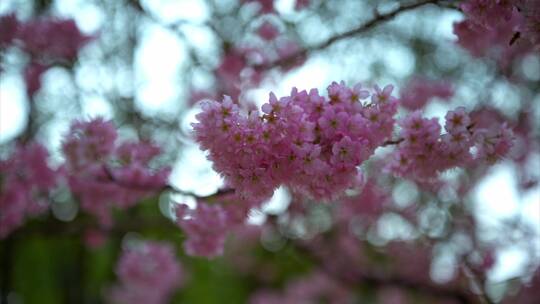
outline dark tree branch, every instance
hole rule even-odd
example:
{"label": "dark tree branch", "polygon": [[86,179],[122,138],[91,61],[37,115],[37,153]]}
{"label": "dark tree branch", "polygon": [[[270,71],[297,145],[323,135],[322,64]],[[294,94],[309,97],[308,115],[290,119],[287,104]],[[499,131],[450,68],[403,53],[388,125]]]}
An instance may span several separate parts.
{"label": "dark tree branch", "polygon": [[381,144],[382,148],[383,147],[391,145],[397,145],[404,141],[404,138],[399,138],[395,140],[388,140]]}
{"label": "dark tree branch", "polygon": [[428,4],[438,4],[442,0],[425,0],[410,4],[404,4],[389,12],[384,14],[379,14],[375,11],[375,15],[372,19],[358,27],[329,38],[325,41],[317,45],[307,47],[292,54],[286,57],[276,60],[272,62],[253,66],[256,70],[265,70],[277,67],[287,66],[289,64],[296,61],[305,56],[310,52],[324,50],[335,43],[344,39],[350,38],[368,31],[380,24],[385,22],[404,12],[409,11]]}

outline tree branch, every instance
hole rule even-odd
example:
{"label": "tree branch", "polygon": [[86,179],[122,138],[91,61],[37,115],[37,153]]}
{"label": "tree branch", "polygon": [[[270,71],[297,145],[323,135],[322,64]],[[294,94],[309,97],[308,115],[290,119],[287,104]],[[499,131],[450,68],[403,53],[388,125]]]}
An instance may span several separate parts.
{"label": "tree branch", "polygon": [[261,64],[252,66],[257,70],[265,70],[285,66],[305,56],[310,52],[324,50],[338,41],[352,37],[370,30],[371,29],[380,24],[387,21],[404,12],[409,11],[428,4],[436,4],[442,0],[424,0],[415,3],[402,5],[395,9],[385,14],[379,14],[376,12],[374,17],[370,20],[358,27],[329,38],[325,41],[317,45],[307,47],[292,54],[269,63]]}

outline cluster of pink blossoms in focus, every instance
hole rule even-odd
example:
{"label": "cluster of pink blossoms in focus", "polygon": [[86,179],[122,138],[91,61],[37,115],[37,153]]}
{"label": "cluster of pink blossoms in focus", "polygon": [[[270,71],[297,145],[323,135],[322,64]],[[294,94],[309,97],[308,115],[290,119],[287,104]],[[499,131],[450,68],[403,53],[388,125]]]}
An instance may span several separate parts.
{"label": "cluster of pink blossoms in focus", "polygon": [[[262,114],[257,110],[243,111],[227,96],[222,102],[208,101],[201,102],[202,112],[196,116],[198,122],[193,124],[195,139],[208,154],[215,170],[224,177],[226,188],[234,189],[235,204],[230,204],[238,210],[221,206],[210,206],[200,203],[195,211],[183,206],[177,209],[177,221],[188,235],[187,250],[191,255],[215,256],[221,253],[225,236],[224,229],[241,222],[250,208],[259,207],[262,202],[271,197],[277,187],[284,185],[296,195],[321,200],[331,200],[343,196],[345,189],[362,187],[365,182],[358,167],[371,156],[379,146],[396,145],[384,167],[394,175],[411,179],[427,186],[437,185],[439,173],[454,167],[470,167],[493,162],[507,155],[512,147],[514,136],[512,130],[505,124],[484,123],[471,118],[462,107],[447,113],[444,134],[436,118],[431,119],[423,118],[420,111],[412,112],[399,121],[401,129],[397,139],[390,139],[394,130],[398,100],[391,95],[393,87],[389,85],[382,89],[376,85],[372,90],[366,90],[359,84],[351,88],[342,83],[333,82],[328,88],[328,97],[321,96],[316,89],[299,92],[295,87],[290,95],[279,99],[271,92],[269,102],[262,106]],[[382,196],[376,192],[370,192],[371,186],[361,194],[372,198],[363,198],[374,201],[371,205],[354,206],[356,199],[352,197],[343,201],[345,213],[361,214],[366,219],[376,219],[382,211]],[[439,88],[433,89],[433,94],[451,93],[449,87],[441,84]]]}
{"label": "cluster of pink blossoms in focus", "polygon": [[5,237],[15,229],[22,225],[26,217],[38,214],[47,209],[49,204],[49,193],[56,186],[57,172],[49,167],[47,162],[48,154],[47,150],[42,145],[35,143],[24,146],[18,146],[12,155],[9,159],[0,161],[0,239]]}
{"label": "cluster of pink blossoms in focus", "polygon": [[[377,85],[372,92],[363,88],[359,84],[351,88],[342,83],[333,82],[328,88],[328,97],[321,96],[315,88],[309,92],[293,89],[291,95],[277,99],[274,94],[270,94],[270,101],[262,106],[262,115],[257,111],[242,113],[238,106],[227,96],[222,102],[208,101],[202,102],[202,112],[197,115],[198,123],[193,124],[196,140],[200,143],[202,150],[209,150],[209,159],[213,161],[215,170],[223,175],[227,186],[236,190],[240,198],[250,202],[259,203],[270,197],[275,189],[281,185],[286,185],[292,190],[317,199],[330,199],[339,195],[346,189],[357,184],[359,173],[356,167],[371,156],[375,149],[386,141],[392,133],[397,105],[397,101],[391,94],[393,87],[388,86],[381,90]],[[371,101],[365,100],[371,96]]]}
{"label": "cluster of pink blossoms in focus", "polygon": [[454,24],[454,32],[458,37],[458,43],[472,53],[476,57],[487,56],[495,60],[503,67],[510,65],[513,58],[519,57],[536,49],[540,46],[540,1],[534,0],[469,0],[460,5],[467,18],[459,23]]}
{"label": "cluster of pink blossoms in focus", "polygon": [[27,86],[27,94],[30,96],[34,95],[41,87],[41,75],[49,68],[58,63],[70,63],[76,59],[79,51],[86,44],[94,38],[86,35],[80,32],[74,20],[37,19],[26,22],[20,22],[14,14],[0,16],[0,49],[11,45],[15,45],[30,55],[30,61],[27,65],[24,73]]}
{"label": "cluster of pink blossoms in focus", "polygon": [[436,118],[428,119],[423,117],[419,111],[412,113],[400,121],[401,131],[401,141],[393,155],[393,161],[387,166],[395,175],[409,178],[419,181],[428,181],[436,177],[438,173],[453,167],[463,166],[471,166],[475,162],[484,161],[493,162],[505,156],[511,148],[513,139],[513,133],[505,124],[484,128],[477,128],[462,106],[447,113],[445,127],[446,133],[441,135],[441,127]]}
{"label": "cluster of pink blossoms in focus", "polygon": [[75,121],[64,139],[62,148],[66,158],[66,162],[63,168],[67,176],[70,189],[80,201],[81,208],[94,215],[105,225],[111,224],[110,209],[113,205],[119,208],[127,208],[133,205],[142,198],[162,189],[167,183],[170,167],[164,167],[153,171],[149,166],[150,161],[161,153],[157,146],[147,142],[135,142],[129,141],[117,144],[117,132],[113,123],[99,118],[88,121]]}
{"label": "cluster of pink blossoms in focus", "polygon": [[110,292],[109,297],[110,302],[120,304],[160,304],[169,303],[170,299],[173,294],[175,289],[180,287],[184,282],[184,275],[182,266],[176,258],[175,249],[170,244],[150,241],[141,241],[134,244],[127,244],[120,258],[116,267],[116,271],[119,281],[119,285],[115,286]]}

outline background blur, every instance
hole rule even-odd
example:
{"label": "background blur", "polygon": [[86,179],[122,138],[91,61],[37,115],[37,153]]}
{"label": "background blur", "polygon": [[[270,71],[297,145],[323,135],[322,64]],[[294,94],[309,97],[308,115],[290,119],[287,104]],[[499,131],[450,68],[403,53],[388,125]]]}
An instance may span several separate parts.
{"label": "background blur", "polygon": [[[171,183],[181,189],[201,195],[214,194],[223,183],[190,136],[190,124],[198,110],[196,102],[202,98],[221,98],[222,94],[233,95],[246,105],[266,103],[270,90],[283,97],[293,86],[302,89],[318,88],[322,93],[332,81],[372,84],[394,84],[398,91],[414,76],[452,82],[456,92],[450,101],[434,100],[424,110],[425,116],[443,118],[446,111],[462,105],[470,110],[486,104],[515,121],[525,109],[531,115],[538,141],[540,114],[540,54],[530,54],[512,64],[510,75],[504,73],[494,60],[473,58],[456,44],[453,23],[463,19],[462,13],[449,1],[443,5],[428,5],[402,14],[367,31],[320,49],[316,47],[330,37],[359,26],[372,18],[375,10],[384,13],[396,8],[400,1],[312,0],[308,8],[295,9],[295,0],[276,0],[271,14],[262,14],[258,1],[168,0],[55,0],[1,0],[0,15],[14,12],[21,21],[40,15],[73,20],[84,34],[96,37],[80,51],[77,61],[68,66],[53,66],[42,75],[41,88],[31,97],[26,92],[23,68],[30,58],[16,48],[3,49],[0,61],[0,156],[5,157],[12,148],[12,141],[24,131],[30,119],[39,125],[36,138],[48,147],[56,163],[61,163],[60,144],[72,120],[100,116],[114,120],[123,138],[151,138],[167,152],[159,162],[175,163]],[[171,237],[171,228],[158,226],[115,236],[101,249],[85,250],[76,238],[31,234],[15,248],[12,303],[58,303],[75,297],[77,283],[86,285],[85,295],[88,303],[100,303],[105,285],[114,281],[113,267],[122,239],[145,237],[176,240],[179,249],[181,241],[180,232]],[[492,167],[465,198],[468,209],[477,220],[481,238],[488,241],[526,229],[534,238],[517,236],[496,251],[496,264],[488,274],[496,294],[504,288],[503,281],[522,276],[540,255],[540,186],[523,187],[523,182],[540,177],[540,155],[532,152],[523,167],[508,159]],[[253,280],[238,274],[225,258],[209,261],[181,256],[190,267],[191,277],[187,286],[174,298],[185,303],[217,303],[225,297],[228,303],[242,303],[255,288]],[[276,215],[285,210],[291,197],[281,189],[263,210],[253,210],[251,221],[262,224],[269,214]],[[396,204],[404,208],[422,199],[418,187],[411,182],[397,182],[392,193]],[[393,217],[380,218],[380,235],[387,239],[406,239],[409,227]],[[266,53],[272,58],[302,48],[308,49],[304,64],[290,66],[264,66]],[[268,259],[286,275],[304,267],[294,262],[290,252],[278,247]],[[138,206],[136,212],[169,217],[167,205],[171,198],[165,194]],[[52,213],[60,220],[68,222],[76,218],[77,206],[67,203]],[[237,63],[229,56],[241,48],[244,60],[253,66],[261,66],[261,77],[255,81],[251,73],[259,73]],[[257,32],[264,22],[270,22],[281,34],[269,43]],[[238,64],[238,83],[231,85],[227,80]],[[453,179],[458,173],[449,171],[448,178]],[[234,66],[221,72],[226,64]],[[178,201],[190,198],[175,196]]]}

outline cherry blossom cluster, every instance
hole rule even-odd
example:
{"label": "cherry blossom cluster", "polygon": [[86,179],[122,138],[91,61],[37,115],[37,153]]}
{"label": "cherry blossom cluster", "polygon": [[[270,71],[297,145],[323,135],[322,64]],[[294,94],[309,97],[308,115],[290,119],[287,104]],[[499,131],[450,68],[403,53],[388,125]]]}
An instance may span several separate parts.
{"label": "cherry blossom cluster", "polygon": [[540,3],[536,0],[520,0],[517,5],[519,10],[522,14],[524,18],[524,21],[520,27],[520,29],[523,33],[523,35],[529,39],[532,43],[536,45],[540,45]]}
{"label": "cherry blossom cluster", "polygon": [[17,37],[21,41],[23,50],[35,57],[39,57],[43,60],[63,60],[72,61],[76,58],[80,49],[86,44],[94,38],[87,36],[80,32],[74,20],[37,19],[21,24],[17,33]]}
{"label": "cherry blossom cluster", "polygon": [[4,48],[5,47],[12,43],[16,36],[18,27],[19,27],[19,22],[17,18],[13,13],[8,15],[0,16],[0,47]]}
{"label": "cherry blossom cluster", "polygon": [[338,209],[335,213],[336,223],[348,226],[352,222],[367,228],[368,225],[375,223],[379,218],[388,208],[388,203],[390,200],[387,193],[377,185],[374,181],[367,180],[358,194],[343,198],[339,203]]}
{"label": "cherry blossom cluster", "polygon": [[97,217],[104,229],[112,224],[111,211],[113,207],[123,209],[131,207],[142,199],[163,190],[167,184],[170,168],[164,167],[153,169],[151,163],[160,153],[160,149],[152,143],[143,141],[130,141],[118,142],[116,129],[113,123],[100,118],[87,121],[76,121],[72,123],[69,133],[65,136],[62,147],[66,161],[56,170],[49,166],[47,149],[41,145],[36,143],[18,145],[8,159],[0,160],[0,238],[5,237],[22,224],[25,218],[47,210],[51,199],[49,194],[65,181],[80,204],[81,209]]}
{"label": "cherry blossom cluster", "polygon": [[182,266],[177,259],[174,248],[171,244],[152,241],[139,241],[133,244],[124,244],[126,245],[118,262],[116,268],[116,273],[119,280],[119,284],[110,290],[109,299],[111,303],[122,304],[161,304],[168,303],[176,288],[179,288],[184,282],[184,272]]}
{"label": "cherry blossom cluster", "polygon": [[24,74],[27,87],[27,92],[29,96],[33,95],[41,88],[41,75],[49,68],[55,64],[72,62],[76,59],[81,48],[94,38],[86,35],[80,32],[74,20],[60,20],[48,18],[34,19],[27,22],[20,22],[14,14],[8,14],[10,15],[0,16],[0,48],[4,48],[14,44],[30,56],[30,61],[25,68]]}
{"label": "cherry blossom cluster", "polygon": [[513,133],[509,127],[504,124],[485,128],[477,128],[463,107],[459,108],[446,114],[445,129],[447,133],[441,134],[441,126],[436,118],[429,119],[422,117],[420,110],[413,112],[400,121],[401,131],[401,141],[393,155],[388,167],[395,175],[421,181],[428,181],[436,177],[438,173],[453,167],[464,166],[471,166],[474,162],[483,161],[493,162],[505,156],[511,148],[513,139]]}
{"label": "cherry blossom cluster", "polygon": [[270,21],[269,22],[268,20],[263,22],[257,30],[257,34],[263,39],[268,41],[272,41],[273,40],[279,35],[279,31],[277,27]]}
{"label": "cherry blossom cluster", "polygon": [[80,200],[81,208],[94,215],[105,225],[111,225],[110,210],[113,206],[124,209],[132,206],[142,198],[162,189],[167,183],[170,167],[163,167],[153,171],[149,166],[152,159],[160,154],[160,148],[148,142],[138,142],[128,141],[117,144],[117,132],[113,123],[100,118],[88,121],[75,121],[71,126],[69,133],[65,136],[62,147],[66,160],[63,170],[65,171],[71,191]]}
{"label": "cherry blossom cluster", "polygon": [[449,82],[432,80],[419,77],[415,77],[407,83],[405,87],[400,92],[399,105],[409,110],[417,110],[423,108],[431,99],[436,97],[443,100],[446,100],[452,97],[454,93],[452,85]]}
{"label": "cherry blossom cluster", "polygon": [[175,210],[177,224],[182,228],[188,239],[184,244],[185,251],[188,255],[209,257],[208,258],[222,255],[229,225],[229,218],[227,212],[220,205],[210,205],[200,202],[198,202],[196,209],[190,209],[186,204],[178,205]]}
{"label": "cherry blossom cluster", "polygon": [[397,99],[391,96],[393,86],[386,86],[383,90],[376,85],[371,93],[359,84],[351,88],[342,83],[333,82],[328,88],[328,97],[321,96],[315,88],[309,92],[293,89],[290,95],[279,99],[271,92],[269,102],[262,106],[262,114],[255,110],[244,114],[228,96],[222,102],[206,101],[202,103],[202,112],[197,115],[198,123],[193,124],[195,137],[203,150],[209,151],[209,159],[213,161],[215,170],[223,176],[228,187],[236,189],[240,198],[257,203],[269,198],[278,186],[285,185],[295,191],[316,199],[331,199],[357,183],[359,174],[357,167],[391,136],[394,124],[394,115],[397,109]]}
{"label": "cherry blossom cluster", "polygon": [[49,167],[47,160],[48,156],[47,150],[40,144],[36,143],[32,143],[25,146],[18,146],[10,158],[4,160],[0,160],[0,239],[6,237],[15,229],[22,225],[26,217],[32,216],[41,213],[47,209],[49,204],[49,195],[52,189],[56,186],[57,176],[57,172]]}
{"label": "cherry blossom cluster", "polygon": [[486,56],[495,60],[503,67],[508,66],[514,58],[524,55],[540,45],[540,6],[540,2],[533,0],[469,0],[460,5],[467,18],[459,23],[454,24],[454,32],[458,37],[458,44],[470,51],[472,55],[479,57]]}
{"label": "cherry blossom cluster", "polygon": [[464,12],[470,21],[477,25],[489,30],[497,30],[501,25],[508,26],[513,24],[507,22],[517,22],[512,29],[534,44],[540,43],[540,3],[536,0],[470,0],[461,4],[460,7]]}

